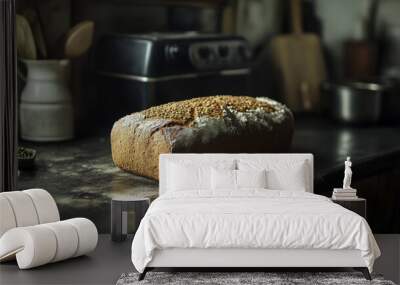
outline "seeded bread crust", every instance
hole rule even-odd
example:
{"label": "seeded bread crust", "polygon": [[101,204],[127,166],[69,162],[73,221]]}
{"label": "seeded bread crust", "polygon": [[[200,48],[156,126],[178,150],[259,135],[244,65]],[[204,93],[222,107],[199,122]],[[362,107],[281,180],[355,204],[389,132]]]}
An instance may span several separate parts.
{"label": "seeded bread crust", "polygon": [[112,155],[115,165],[124,170],[158,180],[158,158],[161,153],[254,153],[285,152],[290,148],[293,132],[294,119],[291,111],[284,105],[265,97],[257,98],[242,96],[210,96],[169,103],[151,108],[123,117],[114,124],[111,134],[111,141]]}

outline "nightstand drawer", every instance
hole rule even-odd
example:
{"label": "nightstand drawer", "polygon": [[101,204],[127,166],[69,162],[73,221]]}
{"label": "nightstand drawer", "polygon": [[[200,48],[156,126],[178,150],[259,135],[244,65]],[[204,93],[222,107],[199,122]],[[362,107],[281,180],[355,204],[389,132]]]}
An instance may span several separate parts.
{"label": "nightstand drawer", "polygon": [[366,208],[366,199],[360,198],[358,198],[354,200],[344,200],[332,199],[333,202],[338,204],[344,207],[345,208],[350,210],[358,214],[366,219],[367,219]]}

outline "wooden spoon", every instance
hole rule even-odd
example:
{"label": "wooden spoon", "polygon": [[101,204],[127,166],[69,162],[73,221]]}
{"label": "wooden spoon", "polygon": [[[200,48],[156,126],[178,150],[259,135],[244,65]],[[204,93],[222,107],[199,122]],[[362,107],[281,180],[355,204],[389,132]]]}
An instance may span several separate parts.
{"label": "wooden spoon", "polygon": [[35,43],[32,31],[28,21],[25,17],[20,15],[16,15],[16,35],[17,53],[20,58],[33,60],[37,59],[37,52]]}
{"label": "wooden spoon", "polygon": [[94,22],[90,21],[85,21],[80,23],[75,26],[67,33],[64,48],[64,54],[65,58],[70,59],[79,57],[86,53],[91,46],[93,41],[94,27]]}
{"label": "wooden spoon", "polygon": [[48,57],[46,44],[42,27],[38,13],[35,10],[31,9],[26,9],[23,13],[24,17],[25,16],[29,23],[31,27],[36,45],[37,49],[38,55],[41,59],[45,59]]}

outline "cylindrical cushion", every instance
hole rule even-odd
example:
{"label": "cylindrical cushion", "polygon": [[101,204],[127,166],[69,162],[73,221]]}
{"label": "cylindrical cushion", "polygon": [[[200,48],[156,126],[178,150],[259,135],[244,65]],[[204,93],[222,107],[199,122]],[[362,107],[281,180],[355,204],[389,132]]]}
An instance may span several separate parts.
{"label": "cylindrical cushion", "polygon": [[60,218],[57,206],[53,198],[46,190],[40,189],[31,189],[23,191],[16,191],[0,193],[0,218],[0,237],[8,230],[15,227],[21,227],[59,221]]}
{"label": "cylindrical cushion", "polygon": [[9,230],[0,238],[0,261],[7,260],[16,255],[17,262],[20,269],[26,269],[46,264],[46,263],[55,262],[69,258],[79,256],[87,253],[95,249],[98,239],[98,234],[95,225],[89,220],[82,218],[76,218],[64,221],[27,227],[20,227]]}
{"label": "cylindrical cushion", "polygon": [[55,222],[60,220],[59,212],[56,204],[53,198],[46,190],[42,189],[30,189],[22,191],[29,195],[33,202],[35,206],[39,221],[39,225],[40,224]]}
{"label": "cylindrical cushion", "polygon": [[33,202],[29,195],[21,191],[13,191],[9,192],[4,192],[0,194],[9,201],[14,213],[17,227],[23,227],[35,225],[39,223],[37,212]]}
{"label": "cylindrical cushion", "polygon": [[74,228],[69,223],[62,221],[64,222],[57,222],[45,224],[42,226],[47,227],[53,231],[56,237],[57,245],[57,249],[54,257],[52,262],[55,262],[70,258],[70,257],[74,256],[78,248],[78,243],[79,241],[78,234]]}
{"label": "cylindrical cushion", "polygon": [[6,198],[1,195],[0,196],[0,237],[6,232],[11,229],[17,227],[16,222],[12,207],[11,208],[10,202]]}
{"label": "cylindrical cushion", "polygon": [[98,240],[98,234],[97,229],[93,222],[87,219],[83,218],[76,218],[63,221],[71,224],[77,230],[79,239],[79,245],[77,250],[75,253],[74,257],[82,255],[92,251],[96,248]]}
{"label": "cylindrical cushion", "polygon": [[9,259],[12,255],[16,254],[17,263],[20,269],[26,269],[42,265],[51,262],[55,255],[57,246],[56,237],[51,229],[40,225],[35,226],[14,228],[6,232],[0,239],[0,260]]}

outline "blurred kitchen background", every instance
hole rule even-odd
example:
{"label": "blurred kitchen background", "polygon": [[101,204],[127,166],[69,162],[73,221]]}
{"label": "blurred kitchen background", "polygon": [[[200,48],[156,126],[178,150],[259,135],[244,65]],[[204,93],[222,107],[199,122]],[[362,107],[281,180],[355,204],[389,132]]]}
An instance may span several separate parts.
{"label": "blurred kitchen background", "polygon": [[[77,138],[89,135],[97,129],[101,120],[108,129],[114,120],[128,113],[168,101],[215,94],[228,94],[271,97],[288,104],[295,113],[315,113],[343,122],[360,124],[383,123],[396,123],[400,117],[400,16],[400,1],[396,0],[318,0],[288,1],[268,0],[194,1],[82,0],[17,0],[17,13],[30,22],[36,51],[24,55],[33,59],[70,58],[70,85],[74,115],[73,137]],[[62,53],[66,39],[76,25],[92,22],[94,30],[78,33],[71,49],[78,49],[83,40],[89,41],[87,50],[69,57]],[[215,34],[204,45],[194,51],[187,45],[206,40],[195,34]],[[134,34],[153,34],[149,41],[151,46],[140,46],[141,39]],[[29,133],[21,136],[35,139],[35,134]],[[21,61],[21,74],[26,67]],[[158,52],[149,53],[154,46]],[[22,90],[25,82],[21,79],[20,85]],[[24,129],[33,129],[29,123]],[[218,44],[210,46],[210,41]],[[192,74],[200,75],[193,79]]]}

